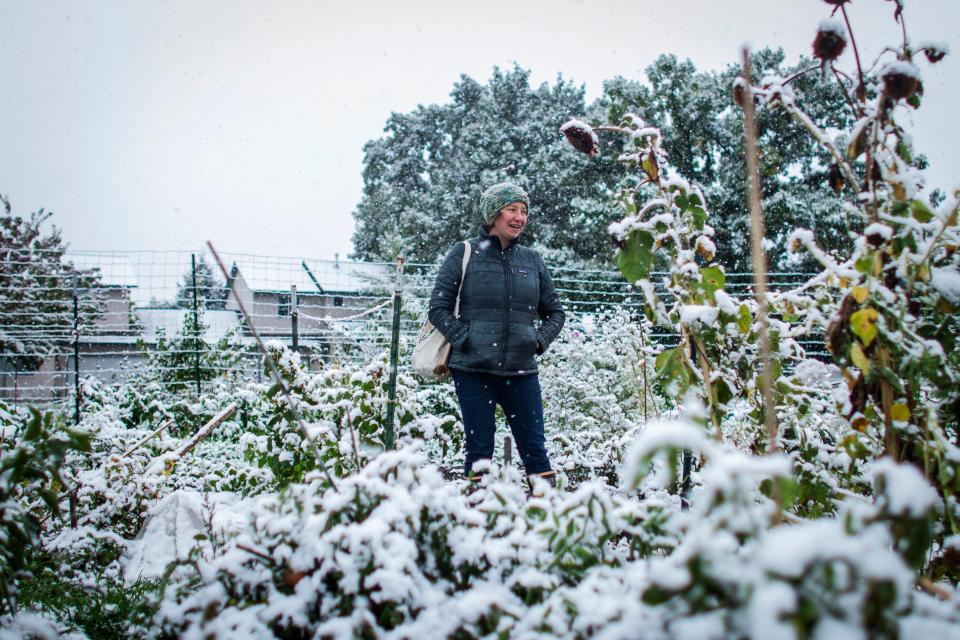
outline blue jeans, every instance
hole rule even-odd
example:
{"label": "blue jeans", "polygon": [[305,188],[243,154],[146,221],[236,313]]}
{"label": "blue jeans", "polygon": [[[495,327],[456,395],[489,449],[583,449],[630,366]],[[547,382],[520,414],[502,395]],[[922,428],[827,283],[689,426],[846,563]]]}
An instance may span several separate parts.
{"label": "blue jeans", "polygon": [[551,467],[545,446],[543,409],[538,374],[510,377],[482,373],[452,370],[452,374],[464,424],[466,448],[465,461],[465,474],[469,475],[474,461],[492,458],[495,446],[495,419],[496,403],[501,406],[509,424],[520,456],[528,475],[550,471]]}

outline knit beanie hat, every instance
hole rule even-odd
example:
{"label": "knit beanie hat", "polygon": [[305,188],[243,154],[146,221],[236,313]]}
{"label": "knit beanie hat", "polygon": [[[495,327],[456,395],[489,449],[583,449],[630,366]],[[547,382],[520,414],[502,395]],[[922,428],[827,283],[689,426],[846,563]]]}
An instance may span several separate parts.
{"label": "knit beanie hat", "polygon": [[480,210],[487,225],[492,225],[494,220],[502,208],[514,202],[521,202],[529,207],[529,199],[527,193],[519,186],[512,183],[502,182],[491,186],[482,193],[480,200]]}

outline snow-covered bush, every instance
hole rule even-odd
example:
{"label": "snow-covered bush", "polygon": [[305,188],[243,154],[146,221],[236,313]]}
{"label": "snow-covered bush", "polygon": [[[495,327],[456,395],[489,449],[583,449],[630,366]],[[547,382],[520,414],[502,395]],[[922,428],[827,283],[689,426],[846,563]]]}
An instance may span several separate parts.
{"label": "snow-covered bush", "polygon": [[[274,340],[267,345],[267,356],[274,359],[284,386],[292,399],[324,466],[337,477],[356,472],[384,447],[386,430],[388,365],[384,353],[361,369],[326,368],[315,374],[308,374],[300,364],[299,355]],[[318,462],[294,412],[277,383],[266,393],[273,407],[265,423],[250,426],[242,438],[248,458],[270,469],[279,488],[303,480],[307,473],[318,467]],[[447,401],[443,415],[431,415],[428,410],[443,403],[439,391],[421,392],[413,376],[401,372],[397,378],[397,406],[394,429],[396,441],[402,445],[414,439],[426,439],[441,443],[441,453],[454,450],[462,438],[456,414],[448,413],[451,403]]]}
{"label": "snow-covered bush", "polygon": [[658,401],[652,390],[654,375],[647,355],[654,347],[649,344],[649,327],[644,320],[631,317],[629,311],[621,308],[591,314],[571,315],[564,332],[544,357],[540,369],[548,442],[552,463],[576,480],[580,476],[603,475],[613,480],[625,446],[632,438],[637,425],[660,412]]}
{"label": "snow-covered bush", "polygon": [[529,501],[514,471],[489,474],[476,492],[464,496],[459,485],[446,482],[416,446],[378,456],[358,473],[340,480],[334,488],[319,480],[294,486],[257,504],[248,528],[227,544],[219,557],[195,559],[196,576],[168,591],[158,614],[165,633],[181,637],[283,637],[288,634],[377,637],[388,631],[398,637],[476,637],[508,631],[530,606],[561,585],[572,585],[595,566],[614,567],[677,543],[666,531],[662,509],[611,496],[603,483],[586,483],[575,494],[559,494],[542,485],[543,496]]}
{"label": "snow-covered bush", "polygon": [[86,433],[66,428],[61,419],[52,412],[42,413],[35,409],[25,412],[15,411],[0,401],[0,614],[15,612],[18,584],[25,576],[25,569],[32,550],[38,545],[41,528],[40,512],[45,509],[55,518],[61,517],[59,504],[61,490],[70,486],[60,471],[69,452],[89,450],[89,437]]}
{"label": "snow-covered bush", "polygon": [[[869,463],[881,456],[916,465],[937,488],[945,508],[908,523],[887,522],[914,567],[940,536],[959,533],[960,453],[955,443],[960,427],[960,357],[957,349],[960,266],[959,192],[936,208],[922,199],[923,175],[902,121],[920,106],[920,72],[916,65],[922,51],[933,64],[943,57],[943,47],[911,46],[904,26],[902,44],[882,50],[871,68],[862,67],[858,54],[855,73],[835,74],[856,120],[852,130],[834,135],[818,127],[801,109],[790,78],[737,79],[732,92],[739,106],[783,109],[822,146],[824,166],[843,204],[850,236],[844,254],[831,255],[818,247],[814,232],[798,228],[791,236],[795,250],[808,252],[823,270],[795,290],[770,293],[762,301],[733,299],[725,290],[724,266],[712,263],[716,252],[705,193],[672,170],[663,151],[661,132],[630,113],[615,124],[594,127],[577,119],[560,128],[574,146],[592,156],[598,152],[597,132],[616,132],[628,141],[620,158],[633,173],[620,198],[627,216],[609,228],[619,247],[617,262],[623,274],[643,292],[649,319],[659,326],[680,328],[680,345],[660,352],[655,361],[657,377],[670,396],[680,399],[693,389],[704,405],[717,440],[730,440],[732,418],[744,424],[735,440],[751,449],[784,450],[795,465],[793,496],[785,495],[786,486],[773,492],[779,502],[798,496],[793,512],[807,517],[835,513],[844,494],[871,495],[882,501],[883,478],[872,487]],[[858,46],[841,21],[822,24],[814,46],[822,64],[807,71],[831,70],[840,48]],[[821,332],[838,367],[825,371],[805,361],[797,337]],[[658,290],[650,278],[659,264],[668,274]],[[846,17],[845,2],[835,2],[833,11]],[[761,374],[768,351],[770,383]],[[763,324],[769,323],[769,343],[763,345]],[[894,19],[903,23],[903,6],[898,6]],[[902,540],[905,531],[915,532],[911,541]]]}

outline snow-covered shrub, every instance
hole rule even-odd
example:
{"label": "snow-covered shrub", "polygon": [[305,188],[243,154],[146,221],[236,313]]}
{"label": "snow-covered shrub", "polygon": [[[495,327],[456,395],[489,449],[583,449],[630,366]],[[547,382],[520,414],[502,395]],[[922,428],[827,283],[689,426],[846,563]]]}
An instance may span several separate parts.
{"label": "snow-covered shrub", "polygon": [[[905,122],[921,104],[919,52],[933,64],[943,56],[943,47],[910,46],[900,5],[894,15],[905,35],[900,45],[883,49],[870,68],[860,63],[871,58],[857,55],[855,73],[835,73],[856,124],[838,135],[820,128],[802,109],[792,81],[817,67],[787,78],[738,79],[732,88],[737,105],[785,110],[799,131],[806,129],[821,148],[824,171],[842,202],[850,241],[829,253],[820,248],[814,232],[797,228],[790,237],[793,250],[806,252],[823,270],[795,289],[767,294],[762,302],[735,299],[725,291],[726,277],[723,266],[714,263],[715,250],[706,194],[674,171],[663,152],[661,131],[631,113],[603,127],[576,122],[579,133],[615,132],[627,140],[619,157],[631,172],[619,197],[626,216],[609,228],[619,248],[616,261],[626,278],[644,293],[646,315],[658,326],[679,328],[680,344],[656,355],[657,381],[670,398],[681,399],[692,389],[702,401],[717,440],[735,441],[749,450],[783,450],[793,463],[792,486],[770,486],[771,495],[781,504],[794,498],[793,514],[816,517],[836,513],[842,495],[872,495],[882,502],[888,482],[871,483],[870,463],[881,456],[915,465],[937,489],[944,507],[905,523],[902,515],[884,520],[909,563],[920,569],[933,544],[960,531],[960,449],[955,445],[960,428],[960,313],[960,250],[960,193],[928,203],[923,197],[923,163],[915,156]],[[825,377],[806,361],[798,339],[811,333],[822,334],[837,366]],[[847,41],[845,22],[834,21],[820,28],[842,40]],[[770,383],[761,374],[765,350],[770,353]],[[821,50],[821,70],[829,70],[836,60]],[[762,346],[763,317],[769,325],[769,347]],[[656,267],[668,273],[661,283],[651,281]],[[833,10],[846,16],[845,2],[832,2]]]}
{"label": "snow-covered shrub", "polygon": [[195,560],[196,576],[168,589],[158,615],[165,633],[181,637],[282,637],[294,635],[378,637],[388,632],[398,637],[480,637],[494,632],[507,633],[532,605],[560,586],[575,584],[583,574],[598,566],[617,566],[677,543],[668,534],[661,510],[611,496],[603,483],[586,483],[575,493],[563,495],[542,486],[543,496],[528,501],[515,470],[489,474],[474,493],[464,496],[459,485],[448,483],[415,446],[376,457],[357,474],[338,480],[336,488],[318,480],[293,486],[258,503],[248,528],[228,543],[222,556]]}
{"label": "snow-covered shrub", "polygon": [[563,470],[574,479],[600,474],[612,479],[620,462],[625,443],[629,442],[637,424],[658,413],[658,403],[652,392],[653,376],[646,354],[650,350],[649,327],[642,319],[633,318],[626,309],[618,309],[569,317],[567,328],[543,359],[540,369],[548,443],[554,467]]}
{"label": "snow-covered shrub", "polygon": [[23,579],[27,562],[33,549],[38,545],[41,528],[40,512],[45,509],[55,518],[60,518],[60,492],[70,486],[61,472],[66,456],[72,451],[89,451],[89,435],[82,432],[66,428],[61,419],[52,412],[44,413],[32,408],[28,413],[13,410],[0,401],[0,613],[15,613],[18,582]]}
{"label": "snow-covered shrub", "polygon": [[[275,340],[267,345],[268,355],[276,363],[282,382],[296,406],[324,466],[337,477],[358,471],[378,452],[384,449],[388,396],[388,365],[384,353],[366,366],[355,370],[331,367],[309,375],[300,364],[299,355]],[[278,486],[302,481],[308,472],[318,467],[318,461],[279,383],[265,393],[273,406],[266,423],[251,426],[242,437],[248,458],[270,469]],[[432,415],[427,411],[433,406],[442,406],[443,395],[438,391],[422,392],[412,376],[400,372],[397,378],[397,407],[394,426],[396,442],[402,445],[416,438],[442,442],[441,452],[450,452],[462,439],[456,414]]]}

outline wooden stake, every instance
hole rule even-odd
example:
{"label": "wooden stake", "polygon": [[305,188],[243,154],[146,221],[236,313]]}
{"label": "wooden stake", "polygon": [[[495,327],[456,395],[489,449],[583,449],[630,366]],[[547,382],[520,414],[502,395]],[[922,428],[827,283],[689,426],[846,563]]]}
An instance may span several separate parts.
{"label": "wooden stake", "polygon": [[143,439],[135,445],[116,458],[114,458],[105,465],[104,468],[116,463],[129,456],[153,438],[169,427],[173,424],[173,419],[169,419]]}
{"label": "wooden stake", "polygon": [[236,403],[231,403],[225,409],[215,416],[199,430],[195,434],[183,447],[172,455],[166,454],[154,458],[148,466],[145,474],[156,473],[162,473],[167,467],[167,463],[175,463],[191,451],[204,439],[212,432],[214,428],[231,416],[237,409]]}

